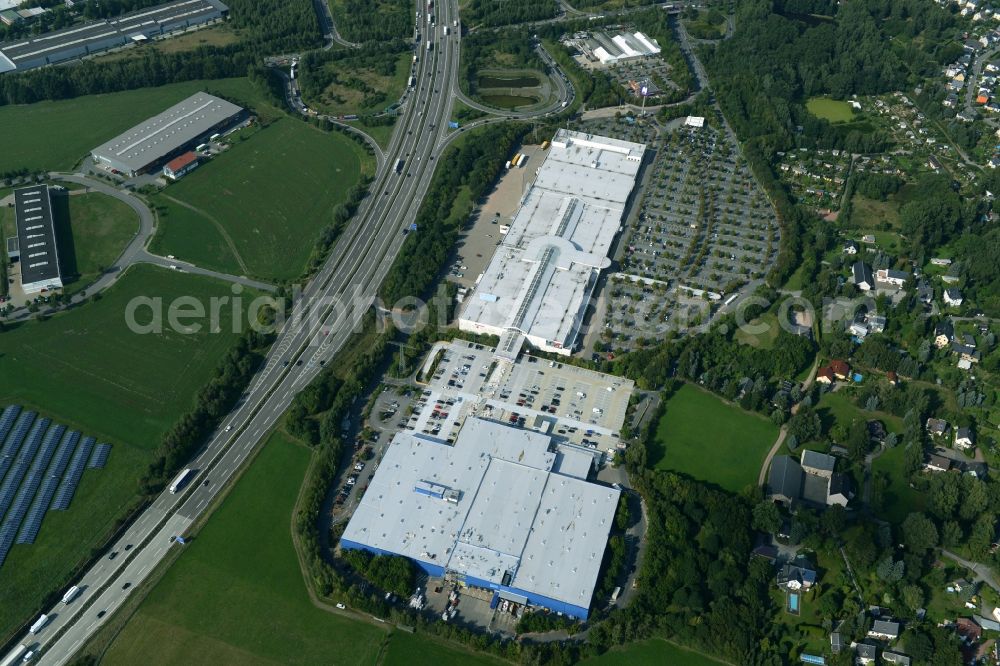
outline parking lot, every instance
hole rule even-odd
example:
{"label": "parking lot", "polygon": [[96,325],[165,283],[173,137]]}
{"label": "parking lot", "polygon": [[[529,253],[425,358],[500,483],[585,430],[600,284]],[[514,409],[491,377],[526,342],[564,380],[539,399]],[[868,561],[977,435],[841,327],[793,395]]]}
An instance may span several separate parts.
{"label": "parking lot", "polygon": [[433,372],[407,427],[451,441],[462,419],[470,413],[524,427],[544,430],[563,442],[602,452],[619,447],[618,433],[624,421],[634,382],[574,366],[525,355],[514,363],[495,361],[492,348],[461,340],[456,340],[436,350]]}
{"label": "parking lot", "polygon": [[708,304],[721,302],[727,295],[764,275],[778,248],[778,224],[772,209],[735,148],[724,135],[706,126],[702,128],[680,127],[665,135],[657,150],[642,196],[637,216],[628,222],[619,255],[620,272],[608,278],[597,320],[602,328],[594,349],[601,352],[622,352],[653,343],[667,330],[695,325],[710,314]]}

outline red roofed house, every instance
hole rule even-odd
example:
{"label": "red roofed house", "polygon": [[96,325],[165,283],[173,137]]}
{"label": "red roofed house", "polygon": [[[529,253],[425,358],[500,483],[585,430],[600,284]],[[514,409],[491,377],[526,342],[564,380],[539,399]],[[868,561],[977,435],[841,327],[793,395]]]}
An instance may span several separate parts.
{"label": "red roofed house", "polygon": [[832,360],[829,366],[837,379],[846,380],[850,373],[850,366],[845,361],[839,360]]}
{"label": "red roofed house", "polygon": [[816,379],[816,383],[831,384],[834,382],[835,378],[833,370],[828,365],[817,369]]}
{"label": "red roofed house", "polygon": [[198,155],[191,151],[189,151],[172,160],[165,165],[163,169],[163,174],[173,180],[177,180],[198,166]]}

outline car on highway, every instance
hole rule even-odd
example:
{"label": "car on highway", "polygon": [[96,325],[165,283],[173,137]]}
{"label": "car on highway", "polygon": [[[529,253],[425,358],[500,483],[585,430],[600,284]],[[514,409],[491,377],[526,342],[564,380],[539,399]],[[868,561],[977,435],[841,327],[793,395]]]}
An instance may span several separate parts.
{"label": "car on highway", "polygon": [[124,548],[125,552],[126,551],[130,550],[133,546],[133,544],[126,544]]}
{"label": "car on highway", "polygon": [[97,614],[97,618],[99,619],[104,617],[107,612],[107,609],[106,609],[99,611]]}
{"label": "car on highway", "polygon": [[108,559],[110,560],[114,560],[117,557],[118,553],[117,551],[112,551],[109,555]]}
{"label": "car on highway", "polygon": [[132,583],[131,582],[127,582],[122,585],[122,589],[125,590],[129,589],[131,587]]}

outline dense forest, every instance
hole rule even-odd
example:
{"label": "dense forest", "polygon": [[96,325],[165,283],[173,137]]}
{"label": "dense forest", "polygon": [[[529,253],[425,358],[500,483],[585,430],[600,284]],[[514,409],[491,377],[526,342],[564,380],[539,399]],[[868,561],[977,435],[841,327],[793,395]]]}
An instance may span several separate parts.
{"label": "dense forest", "polygon": [[336,0],[330,3],[337,29],[342,38],[351,42],[362,43],[376,41],[381,42],[410,37],[415,23],[412,14],[413,3],[402,0]]}
{"label": "dense forest", "polygon": [[485,26],[498,26],[553,18],[558,12],[558,3],[554,0],[507,0],[501,3],[494,0],[471,0],[465,9],[466,15],[465,22],[472,24],[481,24]]}
{"label": "dense forest", "polygon": [[454,211],[455,196],[463,187],[468,188],[473,202],[478,201],[494,183],[515,145],[528,128],[522,124],[504,123],[488,126],[474,133],[467,134],[459,144],[448,149],[439,159],[433,181],[421,204],[416,220],[417,230],[410,233],[382,286],[381,294],[384,301],[391,304],[407,296],[422,296],[430,289],[453,248],[462,227],[467,221],[471,210]]}
{"label": "dense forest", "polygon": [[[948,53],[937,50],[937,46],[954,26],[953,16],[936,5],[915,0],[863,0],[839,5],[835,21],[823,20],[802,21],[797,18],[801,5],[785,16],[773,11],[770,2],[754,0],[740,4],[736,21],[739,28],[732,37],[704,55],[720,104],[742,140],[755,139],[766,155],[807,143],[846,148],[859,152],[867,152],[865,141],[879,142],[877,135],[867,140],[862,132],[838,131],[804,111],[804,101],[810,96],[828,94],[839,99],[856,94],[874,94],[903,88],[934,69]],[[796,136],[796,126],[802,126],[801,136]]]}

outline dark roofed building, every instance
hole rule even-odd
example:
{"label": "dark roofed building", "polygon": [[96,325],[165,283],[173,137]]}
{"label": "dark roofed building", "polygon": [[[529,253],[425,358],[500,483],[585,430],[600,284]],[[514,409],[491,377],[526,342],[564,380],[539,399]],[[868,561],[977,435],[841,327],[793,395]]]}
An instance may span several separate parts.
{"label": "dark roofed building", "polygon": [[942,472],[950,471],[951,467],[951,459],[935,454],[930,454],[923,467],[929,471]]}
{"label": "dark roofed building", "polygon": [[836,459],[832,456],[822,453],[810,450],[803,450],[801,457],[801,466],[804,471],[821,476],[828,477],[832,475],[835,469],[836,463]]}
{"label": "dark roofed building", "polygon": [[862,261],[859,261],[852,265],[852,275],[854,284],[860,289],[864,291],[871,290],[874,286],[874,279],[871,268]]}
{"label": "dark roofed building", "polygon": [[900,627],[899,623],[894,621],[876,619],[873,623],[871,630],[868,631],[868,636],[885,640],[895,640],[899,637]]}
{"label": "dark roofed building", "polygon": [[799,463],[789,456],[776,456],[772,462],[768,485],[769,494],[774,498],[787,504],[791,504],[801,496],[803,477],[803,472]]}
{"label": "dark roofed building", "polygon": [[54,289],[62,287],[61,275],[52,212],[50,192],[47,184],[15,189],[15,214],[17,231],[22,287],[26,294],[37,293],[44,289]]}
{"label": "dark roofed building", "polygon": [[779,570],[776,576],[776,582],[779,587],[786,588],[792,590],[808,590],[816,583],[816,572],[811,569],[790,564],[785,564]]}

